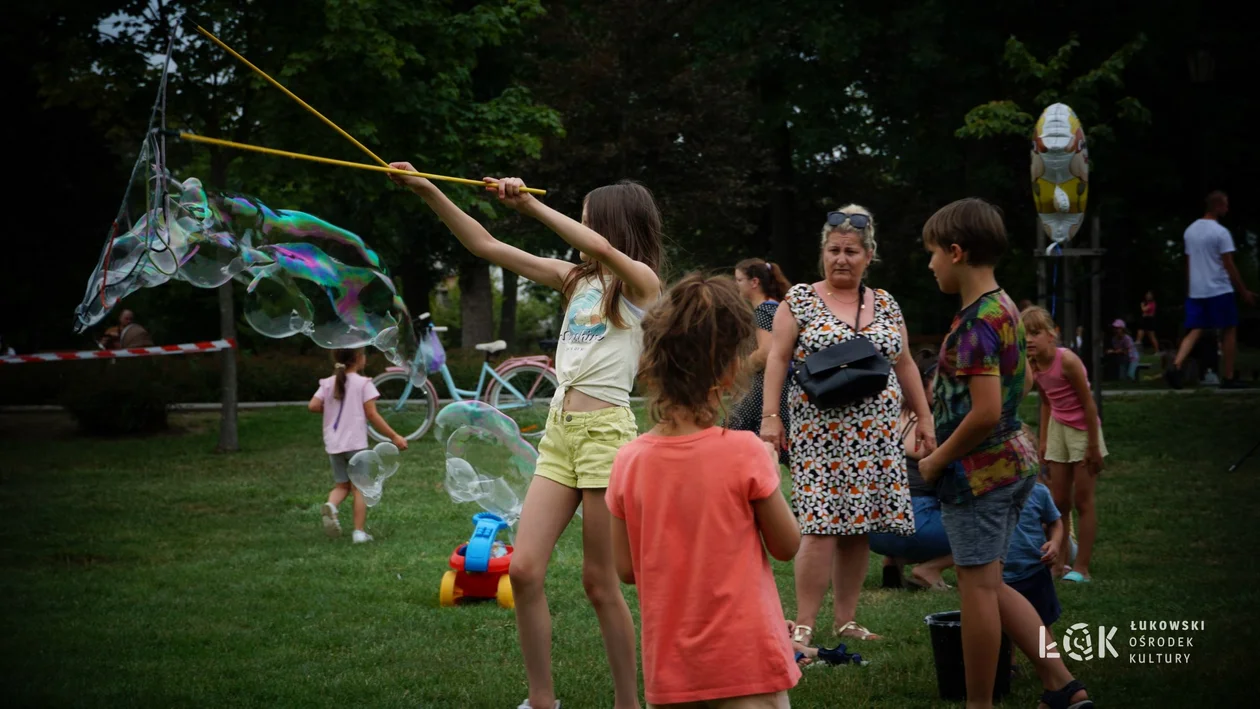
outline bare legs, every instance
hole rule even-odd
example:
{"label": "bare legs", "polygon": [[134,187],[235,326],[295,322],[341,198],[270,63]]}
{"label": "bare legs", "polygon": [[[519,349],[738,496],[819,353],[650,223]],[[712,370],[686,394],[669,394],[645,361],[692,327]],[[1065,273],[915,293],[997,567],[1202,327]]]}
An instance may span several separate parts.
{"label": "bare legs", "polygon": [[802,536],[801,544],[794,561],[794,570],[797,606],[796,625],[813,628],[831,579],[832,561],[837,549],[836,541],[838,537],[831,535],[806,534]]}
{"label": "bare legs", "polygon": [[[962,637],[968,699],[966,705],[968,709],[987,709],[991,707],[996,668],[1003,629],[1033,664],[1044,688],[1053,691],[1063,687],[1073,679],[1060,658],[1040,657],[1039,647],[1041,620],[1027,599],[1001,582],[1001,562],[995,561],[981,566],[957,568],[962,608]],[[1082,689],[1071,698],[1073,703],[1083,701],[1087,695]]]}
{"label": "bare legs", "polygon": [[1086,578],[1090,578],[1089,567],[1097,532],[1097,519],[1095,505],[1095,495],[1096,477],[1090,474],[1085,464],[1076,464],[1073,469],[1074,488],[1072,492],[1072,499],[1078,515],[1078,552],[1072,568]]}
{"label": "bare legs", "polygon": [[583,585],[598,617],[614,681],[616,709],[638,709],[634,627],[628,607],[621,593],[612,558],[609,514],[603,500],[603,489],[578,491],[542,477],[535,477],[527,492],[509,573],[515,599],[518,631],[527,678],[531,705],[539,709],[550,709],[555,703],[555,690],[551,670],[551,618],[544,590],[546,570],[554,547],[580,502],[585,502],[583,522]]}
{"label": "bare legs", "polygon": [[835,560],[832,566],[832,576],[835,628],[838,629],[855,619],[860,591],[868,570],[870,555],[868,535],[835,536]]}
{"label": "bare legs", "polygon": [[[1073,569],[1086,578],[1090,578],[1089,567],[1097,532],[1097,519],[1095,500],[1096,477],[1090,474],[1084,463],[1066,463],[1050,462],[1051,476],[1049,488],[1065,525],[1065,539],[1070,540],[1072,528],[1071,513],[1074,507],[1078,516],[1079,527],[1077,533],[1078,549]],[[1068,550],[1064,549],[1063,559],[1068,559]]]}
{"label": "bare legs", "polygon": [[365,499],[360,491],[348,483],[336,483],[329,494],[327,502],[336,508],[346,499],[353,489],[353,512],[354,530],[364,531],[365,526],[367,505]]}
{"label": "bare legs", "polygon": [[583,489],[583,547],[584,553],[583,586],[597,616],[614,682],[616,709],[638,709],[638,700],[635,631],[631,614],[621,590],[615,567],[610,533],[611,517],[604,501],[604,489]]}
{"label": "bare legs", "polygon": [[545,478],[535,476],[526,494],[509,573],[514,596],[519,638],[526,672],[531,706],[541,709],[551,709],[555,702],[555,693],[551,670],[551,618],[544,590],[546,569],[556,542],[576,510],[580,499],[577,491]]}
{"label": "bare legs", "polygon": [[934,586],[940,583],[945,583],[941,573],[955,564],[951,553],[916,565],[909,571],[911,575],[928,586]]}
{"label": "bare legs", "polygon": [[333,507],[337,507],[343,502],[350,492],[351,487],[351,483],[348,482],[344,483],[336,483],[330,492],[327,500]]}

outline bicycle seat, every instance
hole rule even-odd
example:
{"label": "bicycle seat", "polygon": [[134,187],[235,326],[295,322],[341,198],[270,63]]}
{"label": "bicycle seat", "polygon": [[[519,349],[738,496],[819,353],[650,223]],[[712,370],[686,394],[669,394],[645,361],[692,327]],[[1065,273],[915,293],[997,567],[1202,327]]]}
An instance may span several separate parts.
{"label": "bicycle seat", "polygon": [[477,344],[475,346],[475,350],[485,352],[491,354],[497,353],[507,349],[507,343],[503,340],[498,340],[493,342]]}

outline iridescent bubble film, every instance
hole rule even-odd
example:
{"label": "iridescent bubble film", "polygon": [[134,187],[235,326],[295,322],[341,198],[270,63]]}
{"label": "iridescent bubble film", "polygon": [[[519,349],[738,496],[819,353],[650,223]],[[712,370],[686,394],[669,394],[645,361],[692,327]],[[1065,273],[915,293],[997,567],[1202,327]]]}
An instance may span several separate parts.
{"label": "iridescent bubble film", "polygon": [[485,510],[501,517],[511,525],[515,525],[536,464],[537,451],[521,437],[516,421],[480,400],[449,403],[436,417],[436,434],[445,447],[446,455],[445,487],[454,502],[475,502]]}
{"label": "iridescent bubble film", "polygon": [[377,347],[395,365],[408,366],[415,347],[409,314],[378,254],[357,235],[304,212],[272,209],[254,197],[206,190],[196,177],[175,181],[153,159],[159,151],[153,138],[144,143],[133,180],[98,264],[89,279],[83,301],[75,311],[75,332],[81,332],[102,320],[119,301],[140,288],[155,287],[175,278],[203,288],[215,288],[234,278],[246,284],[244,315],[251,327],[267,337],[280,338],[303,334],[325,348]]}
{"label": "iridescent bubble film", "polygon": [[384,482],[400,468],[399,450],[393,443],[381,442],[372,449],[360,451],[352,456],[348,464],[348,477],[363,495],[367,506],[371,507],[379,503],[382,495]]}

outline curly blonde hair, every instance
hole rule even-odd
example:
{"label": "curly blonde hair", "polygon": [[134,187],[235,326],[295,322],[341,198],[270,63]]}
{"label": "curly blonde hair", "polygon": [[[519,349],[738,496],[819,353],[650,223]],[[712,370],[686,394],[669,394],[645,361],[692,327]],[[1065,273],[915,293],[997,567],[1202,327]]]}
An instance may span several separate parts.
{"label": "curly blonde hair", "polygon": [[672,421],[675,413],[686,412],[701,426],[714,424],[722,412],[721,397],[713,397],[714,393],[739,395],[745,378],[742,365],[753,349],[756,331],[751,308],[731,278],[693,273],[679,281],[645,315],[642,324],[644,346],[639,365],[640,378],[649,393],[649,413],[654,421]]}

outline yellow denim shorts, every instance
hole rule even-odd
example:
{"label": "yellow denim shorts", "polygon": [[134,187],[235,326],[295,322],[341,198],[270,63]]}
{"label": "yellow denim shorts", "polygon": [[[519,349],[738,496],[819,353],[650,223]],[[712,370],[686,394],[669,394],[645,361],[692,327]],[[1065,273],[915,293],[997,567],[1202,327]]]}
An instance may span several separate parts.
{"label": "yellow denim shorts", "polygon": [[[1048,424],[1046,457],[1047,461],[1062,463],[1074,463],[1083,461],[1086,456],[1088,445],[1088,432],[1067,426],[1052,418]],[[1102,431],[1100,426],[1099,433],[1099,444],[1101,454],[1105,457],[1108,453]]]}
{"label": "yellow denim shorts", "polygon": [[571,488],[580,489],[598,489],[607,488],[614,457],[621,446],[637,437],[637,423],[632,411],[626,407],[612,407],[592,412],[569,412],[556,408],[551,409],[544,434],[540,442],[535,474]]}

